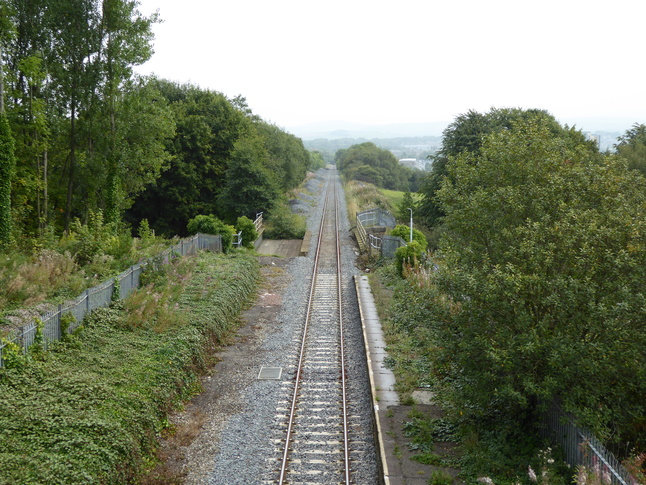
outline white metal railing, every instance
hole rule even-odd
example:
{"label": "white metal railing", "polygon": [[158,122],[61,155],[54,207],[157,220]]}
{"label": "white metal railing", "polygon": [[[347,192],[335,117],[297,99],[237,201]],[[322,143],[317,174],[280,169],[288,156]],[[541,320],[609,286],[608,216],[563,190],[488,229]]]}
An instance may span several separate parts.
{"label": "white metal railing", "polygon": [[233,234],[233,236],[232,245],[238,248],[238,249],[242,247],[242,231],[241,231],[236,234]]}
{"label": "white metal railing", "polygon": [[261,212],[256,214],[256,218],[254,222],[255,228],[259,236],[263,233],[264,229],[263,220],[263,212]]}
{"label": "white metal railing", "polygon": [[356,219],[357,223],[356,225],[357,229],[357,234],[358,238],[360,241],[360,245],[365,248],[369,247],[368,246],[367,233],[359,217],[359,215],[358,214]]}
{"label": "white metal railing", "polygon": [[380,252],[382,247],[382,238],[374,235],[373,234],[369,234],[370,242],[370,248],[376,250]]}

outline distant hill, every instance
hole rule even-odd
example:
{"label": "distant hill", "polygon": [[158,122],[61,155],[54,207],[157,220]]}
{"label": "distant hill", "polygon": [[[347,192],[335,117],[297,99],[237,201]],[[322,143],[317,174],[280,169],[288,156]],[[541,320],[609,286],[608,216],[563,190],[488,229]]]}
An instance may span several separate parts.
{"label": "distant hill", "polygon": [[[416,150],[409,146],[403,148],[398,145],[434,145],[429,151],[434,151],[441,142],[442,133],[451,121],[441,122],[390,124],[378,125],[352,123],[337,121],[329,121],[306,124],[287,128],[287,130],[302,139],[308,149],[315,149],[334,154],[338,148],[346,148],[354,144],[370,141],[383,148],[391,149],[398,156],[412,152],[424,152],[428,149]],[[646,123],[646,119],[638,119],[602,117],[557,118],[561,124],[573,127],[585,133],[599,136],[601,151],[612,150],[617,138],[626,132],[635,123]]]}
{"label": "distant hill", "polygon": [[345,149],[357,144],[368,142],[372,142],[379,147],[391,151],[398,159],[405,158],[412,158],[420,160],[426,160],[428,156],[434,153],[441,147],[442,137],[438,136],[412,136],[388,138],[325,138],[307,139],[303,140],[304,145],[307,150],[320,151],[327,163],[333,163],[334,156],[339,149]]}
{"label": "distant hill", "polygon": [[314,123],[287,128],[288,131],[304,140],[323,139],[362,139],[366,140],[398,138],[403,137],[417,137],[440,136],[450,122],[413,123],[378,125],[349,123],[332,121]]}

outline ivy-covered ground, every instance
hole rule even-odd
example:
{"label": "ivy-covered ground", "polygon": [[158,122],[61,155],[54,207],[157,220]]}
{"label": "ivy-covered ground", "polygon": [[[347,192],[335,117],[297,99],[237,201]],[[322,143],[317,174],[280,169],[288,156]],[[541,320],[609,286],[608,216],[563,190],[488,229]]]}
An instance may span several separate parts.
{"label": "ivy-covered ground", "polygon": [[254,257],[246,254],[227,255],[204,253],[197,258],[183,259],[172,265],[159,266],[148,274],[148,285],[117,307],[98,310],[85,321],[79,334],[64,342],[56,343],[47,353],[36,350],[26,357],[16,354],[6,359],[6,368],[0,370],[0,484],[31,483],[65,484],[134,483],[152,465],[160,434],[168,424],[167,413],[200,390],[199,374],[212,360],[212,348],[222,342],[237,325],[242,302],[249,301],[255,293],[259,268]]}

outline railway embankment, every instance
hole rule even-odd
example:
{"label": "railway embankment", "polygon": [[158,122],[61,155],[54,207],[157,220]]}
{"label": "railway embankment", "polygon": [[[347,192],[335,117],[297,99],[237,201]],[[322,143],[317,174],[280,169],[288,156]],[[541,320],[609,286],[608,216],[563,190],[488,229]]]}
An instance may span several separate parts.
{"label": "railway embankment", "polygon": [[167,412],[201,390],[200,373],[212,365],[217,347],[227,340],[237,326],[237,315],[255,293],[258,271],[256,259],[246,253],[229,256],[203,252],[199,257],[180,260],[150,275],[149,286],[121,305],[95,311],[84,323],[80,332],[66,340],[52,345],[48,352],[40,352],[36,344],[25,357],[20,352],[5,360],[5,368],[0,371],[0,483],[42,484],[101,483],[136,483],[153,461],[159,438],[168,428]]}

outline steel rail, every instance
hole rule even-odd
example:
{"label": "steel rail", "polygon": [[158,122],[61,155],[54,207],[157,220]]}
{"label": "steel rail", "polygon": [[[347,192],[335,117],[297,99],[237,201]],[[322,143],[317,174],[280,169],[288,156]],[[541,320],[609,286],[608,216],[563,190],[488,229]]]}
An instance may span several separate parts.
{"label": "steel rail", "polygon": [[348,417],[346,389],[346,378],[344,344],[344,330],[342,306],[342,283],[341,260],[341,247],[338,226],[339,217],[338,213],[337,178],[335,175],[334,186],[334,203],[336,231],[337,274],[338,308],[340,335],[340,358],[342,386],[342,406],[343,422],[344,444],[345,479],[346,485],[350,485],[350,465],[349,454]]}
{"label": "steel rail", "polygon": [[297,399],[302,368],[306,345],[306,337],[311,315],[311,310],[314,298],[313,298],[315,289],[319,259],[325,216],[327,211],[328,195],[327,190],[324,203],[317,241],[317,246],[314,259],[312,280],[308,300],[305,321],[303,329],[295,382],[287,430],[286,434],[285,445],[282,459],[279,479],[278,484],[283,485],[287,468],[289,450],[289,444],[293,427],[296,410]]}
{"label": "steel rail", "polygon": [[[287,428],[278,484],[284,485],[286,477],[290,447],[290,442],[294,426],[303,365],[307,346],[307,334],[310,323],[318,270],[324,230],[325,220],[328,210],[328,201],[330,193],[330,189],[328,185],[324,202],[313,266],[313,275],[308,298],[306,313],[301,342],[290,411],[287,424]],[[333,194],[334,198],[335,233],[336,255],[337,291],[340,336],[340,358],[342,393],[343,433],[344,458],[345,468],[344,472],[346,485],[350,485],[350,471],[348,425],[347,413],[346,378],[343,334],[341,272],[340,244],[338,224],[337,178],[335,170]]]}

